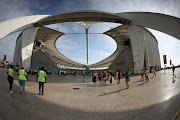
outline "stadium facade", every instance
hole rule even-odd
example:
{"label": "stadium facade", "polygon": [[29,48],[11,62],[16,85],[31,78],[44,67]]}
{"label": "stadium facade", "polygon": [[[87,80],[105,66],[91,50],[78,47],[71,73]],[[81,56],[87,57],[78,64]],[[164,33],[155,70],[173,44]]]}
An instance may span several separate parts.
{"label": "stadium facade", "polygon": [[[22,17],[9,20],[0,23],[0,39],[8,35],[18,31],[22,31],[16,41],[16,46],[15,48],[13,61],[14,65],[23,65],[27,68],[32,67],[44,67],[54,69],[64,68],[73,69],[91,69],[95,68],[99,69],[103,68],[115,70],[123,70],[127,69],[132,68],[137,71],[144,69],[142,68],[153,69],[153,68],[160,69],[161,67],[160,56],[158,46],[158,42],[152,33],[145,28],[146,27],[160,31],[170,35],[180,40],[180,19],[178,18],[162,14],[154,13],[140,12],[118,13],[110,13],[98,11],[73,11],[75,12],[70,12],[53,15],[39,15]],[[62,32],[52,29],[45,27],[45,25],[60,23],[64,23],[65,22],[79,23],[88,22],[109,22],[118,23],[123,24],[115,28],[109,30],[103,33],[111,37],[115,40],[117,44],[117,48],[114,53],[107,58],[97,63],[89,65],[82,64],[70,59],[57,50],[55,44],[57,39],[62,36],[66,34]],[[88,50],[87,51],[87,58],[88,56]]]}

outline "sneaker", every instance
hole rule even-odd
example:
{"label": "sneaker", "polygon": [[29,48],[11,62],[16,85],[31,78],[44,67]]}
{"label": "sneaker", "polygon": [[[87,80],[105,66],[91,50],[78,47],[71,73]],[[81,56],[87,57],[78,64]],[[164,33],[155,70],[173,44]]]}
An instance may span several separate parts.
{"label": "sneaker", "polygon": [[44,95],[43,93],[42,95]]}
{"label": "sneaker", "polygon": [[40,96],[40,93],[39,94]]}
{"label": "sneaker", "polygon": [[20,90],[20,95],[22,93]]}
{"label": "sneaker", "polygon": [[8,92],[11,94],[14,92],[12,91]]}

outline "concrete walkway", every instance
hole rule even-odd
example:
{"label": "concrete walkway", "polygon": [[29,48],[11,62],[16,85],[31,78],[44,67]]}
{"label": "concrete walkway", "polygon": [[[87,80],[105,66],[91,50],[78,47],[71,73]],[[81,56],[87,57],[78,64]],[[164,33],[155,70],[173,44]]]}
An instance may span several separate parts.
{"label": "concrete walkway", "polygon": [[[140,81],[140,76],[130,77],[130,89],[126,89],[125,80],[121,78],[121,82],[119,85],[115,79],[112,85],[110,85],[108,80],[107,85],[94,84],[82,82],[83,80],[82,76],[70,77],[71,76],[62,77],[55,75],[49,75],[47,81],[45,85],[45,89],[44,96],[38,95],[38,83],[35,82],[36,76],[32,75],[28,76],[30,81],[26,86],[26,92],[22,94],[19,93],[18,83],[17,79],[17,75],[15,76],[14,87],[14,93],[9,95],[9,85],[6,76],[5,72],[1,67],[0,72],[0,97],[1,95],[0,104],[0,119],[7,120],[41,120],[39,119],[47,120],[55,119],[64,120],[125,120],[170,120],[174,117],[176,113],[180,108],[180,69],[176,69],[175,73],[177,77],[175,83],[172,83],[172,70],[166,70],[164,75],[164,71],[160,71],[156,73],[156,77],[152,78],[153,74],[149,76],[150,82]],[[72,89],[74,88],[81,88],[79,89]]]}

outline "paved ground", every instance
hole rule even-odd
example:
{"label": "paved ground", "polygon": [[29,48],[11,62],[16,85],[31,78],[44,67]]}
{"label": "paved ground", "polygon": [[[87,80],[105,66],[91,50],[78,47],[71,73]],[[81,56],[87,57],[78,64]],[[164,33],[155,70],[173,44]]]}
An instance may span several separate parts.
{"label": "paved ground", "polygon": [[[140,81],[140,76],[131,77],[130,85],[130,89],[124,89],[126,88],[124,79],[121,79],[121,84],[116,84],[117,81],[113,81],[111,86],[108,81],[107,85],[92,84],[82,82],[83,79],[82,76],[71,77],[69,76],[60,78],[56,75],[48,75],[48,81],[45,85],[45,96],[38,95],[38,85],[35,81],[36,76],[30,75],[29,78],[30,81],[26,87],[26,93],[22,94],[19,94],[17,76],[15,76],[14,87],[14,93],[9,95],[9,87],[8,82],[6,79],[6,75],[3,69],[0,69],[0,119],[7,120],[42,120],[40,119],[47,120],[55,119],[64,120],[170,120],[174,117],[176,113],[180,108],[180,69],[176,69],[175,74],[177,75],[176,82],[172,83],[172,70],[166,70],[164,75],[164,71],[159,71],[156,78],[152,78],[152,74],[150,74],[150,80],[147,84],[145,81]],[[81,88],[75,91],[73,88]]]}

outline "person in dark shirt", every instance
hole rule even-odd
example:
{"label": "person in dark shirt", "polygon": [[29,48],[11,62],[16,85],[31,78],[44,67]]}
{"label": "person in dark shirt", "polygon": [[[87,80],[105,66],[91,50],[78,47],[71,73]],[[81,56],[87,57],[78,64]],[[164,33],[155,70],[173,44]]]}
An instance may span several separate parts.
{"label": "person in dark shirt", "polygon": [[176,77],[175,73],[174,75],[175,68],[174,63],[172,69],[173,73],[173,77]]}

